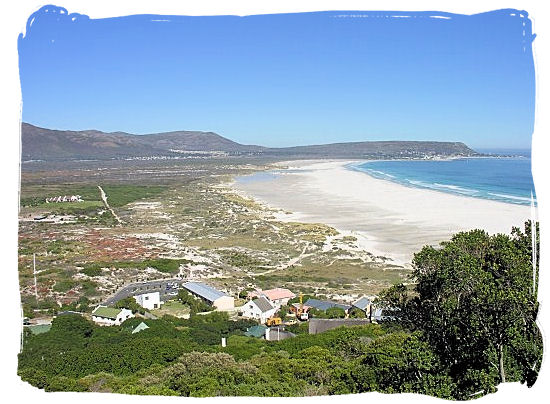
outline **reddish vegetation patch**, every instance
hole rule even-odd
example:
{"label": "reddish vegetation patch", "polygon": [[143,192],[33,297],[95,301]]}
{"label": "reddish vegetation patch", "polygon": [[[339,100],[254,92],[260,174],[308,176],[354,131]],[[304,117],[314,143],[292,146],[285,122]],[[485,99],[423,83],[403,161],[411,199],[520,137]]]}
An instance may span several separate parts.
{"label": "reddish vegetation patch", "polygon": [[80,295],[77,291],[73,290],[68,290],[70,291],[66,292],[64,296],[63,295],[60,299],[56,300],[63,305],[67,305],[72,303],[78,301]]}
{"label": "reddish vegetation patch", "polygon": [[92,230],[86,234],[82,241],[88,245],[91,253],[89,257],[90,261],[115,261],[134,260],[152,258],[158,257],[162,250],[156,247],[146,245],[143,241],[133,236],[105,236],[98,230]]}

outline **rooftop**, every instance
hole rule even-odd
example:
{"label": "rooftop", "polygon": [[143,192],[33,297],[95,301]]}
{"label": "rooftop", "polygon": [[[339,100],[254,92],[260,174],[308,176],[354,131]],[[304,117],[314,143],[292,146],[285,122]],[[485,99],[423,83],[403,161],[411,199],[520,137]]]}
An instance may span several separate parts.
{"label": "rooftop", "polygon": [[264,297],[260,297],[252,301],[261,311],[263,313],[273,309],[274,307],[269,300]]}
{"label": "rooftop", "polygon": [[210,302],[213,302],[219,298],[224,296],[228,296],[227,294],[216,289],[210,286],[200,282],[188,282],[181,285],[186,289],[192,293]]}
{"label": "rooftop", "polygon": [[265,333],[268,327],[267,327],[263,325],[256,325],[247,329],[247,330],[244,334],[247,336],[257,337],[261,337],[266,334]]}
{"label": "rooftop", "polygon": [[112,319],[116,319],[117,315],[121,312],[122,309],[113,308],[104,306],[98,306],[97,308],[93,310],[92,315],[95,316]]}
{"label": "rooftop", "polygon": [[149,328],[149,326],[143,322],[140,323],[140,324],[136,326],[132,332],[132,334],[134,334]]}
{"label": "rooftop", "polygon": [[362,310],[364,310],[372,303],[370,298],[363,296],[354,303],[353,302],[353,306]]}
{"label": "rooftop", "polygon": [[293,303],[291,306],[297,309],[299,309],[301,307],[306,311],[310,309],[311,307],[305,304],[302,304],[302,305],[299,303]]}
{"label": "rooftop", "polygon": [[296,295],[288,289],[284,288],[276,288],[268,290],[262,290],[254,291],[249,293],[249,297],[255,297],[264,296],[273,301],[276,300],[288,298],[294,298]]}
{"label": "rooftop", "polygon": [[308,330],[309,334],[318,334],[334,328],[345,326],[347,327],[365,325],[370,323],[370,319],[322,319],[314,318],[309,320],[308,326]]}
{"label": "rooftop", "polygon": [[304,303],[307,305],[315,309],[325,311],[330,308],[337,307],[347,311],[352,307],[350,305],[342,304],[330,301],[325,301],[316,299],[312,299],[310,298]]}

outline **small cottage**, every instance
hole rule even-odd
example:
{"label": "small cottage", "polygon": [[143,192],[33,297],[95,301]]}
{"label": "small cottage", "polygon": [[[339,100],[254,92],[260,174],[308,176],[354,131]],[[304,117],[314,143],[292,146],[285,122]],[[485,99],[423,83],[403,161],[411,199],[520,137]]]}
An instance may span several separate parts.
{"label": "small cottage", "polygon": [[134,316],[131,310],[123,308],[121,309],[113,308],[105,306],[97,306],[92,313],[92,320],[96,323],[100,325],[112,326],[113,325],[119,325],[127,319],[135,317]]}
{"label": "small cottage", "polygon": [[258,320],[262,324],[266,322],[266,320],[274,315],[277,309],[267,298],[263,297],[258,298],[250,301],[241,307],[242,316],[244,317]]}

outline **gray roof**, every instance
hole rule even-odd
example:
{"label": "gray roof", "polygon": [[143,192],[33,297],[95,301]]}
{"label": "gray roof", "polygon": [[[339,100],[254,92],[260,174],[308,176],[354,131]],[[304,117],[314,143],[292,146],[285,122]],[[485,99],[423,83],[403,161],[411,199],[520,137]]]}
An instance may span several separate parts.
{"label": "gray roof", "polygon": [[334,328],[345,326],[356,326],[365,325],[370,323],[370,319],[325,319],[313,318],[309,320],[308,326],[308,330],[309,334],[318,334]]}
{"label": "gray roof", "polygon": [[362,310],[366,310],[369,305],[371,304],[371,300],[367,297],[362,297],[354,303],[353,302],[353,306]]}
{"label": "gray roof", "polygon": [[371,315],[371,319],[375,321],[395,320],[395,316],[393,314],[400,311],[400,308],[396,307],[389,308],[373,307],[372,310]]}
{"label": "gray roof", "polygon": [[381,320],[385,317],[383,314],[383,309],[381,308],[375,308],[372,314],[371,315],[372,319],[377,320]]}
{"label": "gray roof", "polygon": [[274,308],[270,302],[269,300],[264,297],[259,297],[261,298],[254,299],[252,302],[256,304],[256,306],[260,309],[262,313],[264,313]]}
{"label": "gray roof", "polygon": [[200,282],[188,282],[181,285],[190,292],[210,302],[213,302],[219,298],[224,296],[228,296],[227,294],[216,289],[210,286]]}
{"label": "gray roof", "polygon": [[328,301],[324,301],[316,299],[311,299],[310,297],[305,303],[305,305],[312,307],[318,310],[325,311],[330,308],[337,307],[341,308],[346,311],[350,309],[351,307],[350,305],[335,303],[337,302]]}

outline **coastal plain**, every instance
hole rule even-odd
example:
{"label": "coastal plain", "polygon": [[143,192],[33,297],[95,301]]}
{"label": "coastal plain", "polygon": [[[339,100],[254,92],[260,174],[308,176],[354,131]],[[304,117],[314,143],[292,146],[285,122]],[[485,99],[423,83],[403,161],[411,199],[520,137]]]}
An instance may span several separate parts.
{"label": "coastal plain", "polygon": [[[350,300],[364,294],[374,294],[395,283],[408,281],[409,269],[384,256],[375,254],[366,247],[361,236],[345,230],[339,230],[323,221],[302,220],[294,213],[259,203],[234,187],[235,178],[279,168],[274,161],[258,159],[198,159],[180,160],[80,161],[51,163],[41,162],[24,163],[22,169],[19,238],[19,275],[24,315],[34,316],[53,307],[66,307],[84,300],[91,305],[101,303],[123,286],[132,282],[175,277],[202,279],[235,295],[244,289],[280,287],[337,299]],[[44,198],[79,194],[84,202],[46,203]],[[35,295],[34,270],[38,281]],[[109,207],[104,205],[102,189]]]}

